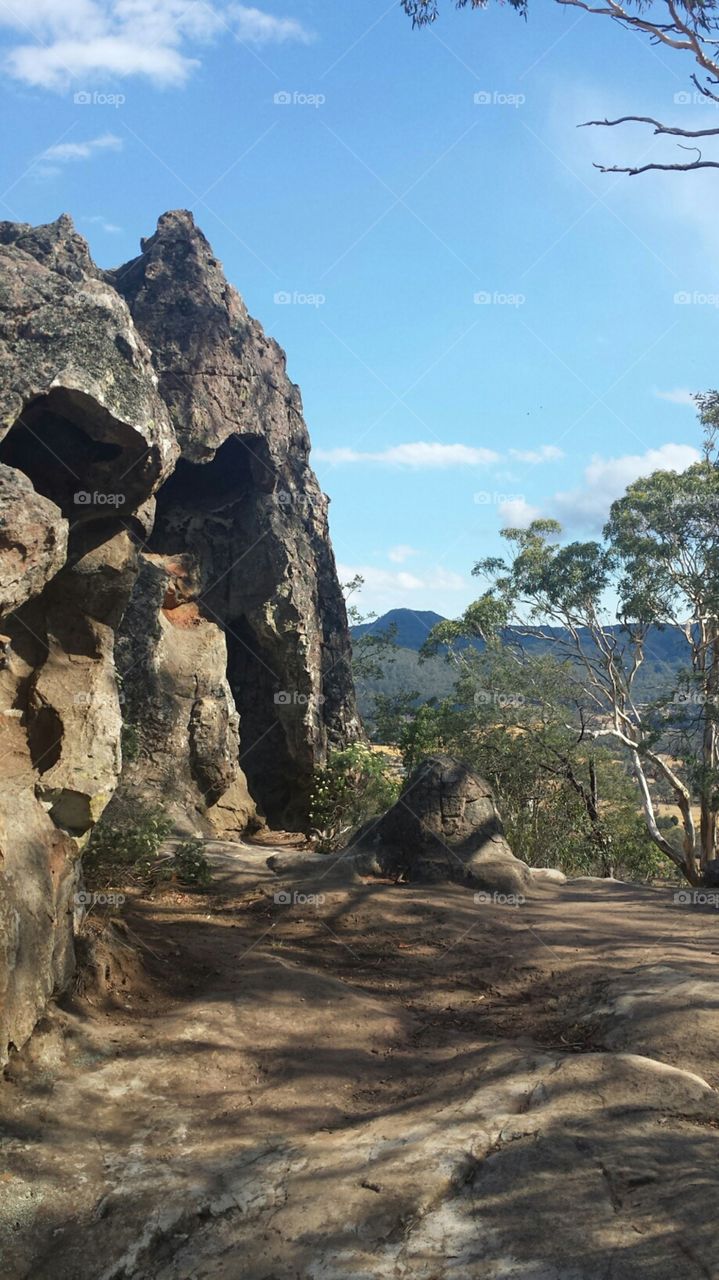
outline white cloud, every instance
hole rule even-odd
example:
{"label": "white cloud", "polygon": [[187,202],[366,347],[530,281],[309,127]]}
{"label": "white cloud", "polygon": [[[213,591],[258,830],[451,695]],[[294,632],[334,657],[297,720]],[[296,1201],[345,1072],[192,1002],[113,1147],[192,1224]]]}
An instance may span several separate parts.
{"label": "white cloud", "polygon": [[393,563],[402,564],[408,559],[418,554],[414,548],[406,544],[399,544],[388,551],[388,559]]}
{"label": "white cloud", "polygon": [[29,86],[59,91],[82,82],[86,85],[108,77],[142,76],[161,87],[182,85],[198,64],[194,45],[235,33],[240,40],[255,44],[307,42],[313,37],[298,20],[270,15],[257,8],[241,5],[212,5],[199,0],[91,0],[5,0],[0,7],[0,25],[17,32],[22,41],[10,49],[4,60],[5,71],[13,78]]}
{"label": "white cloud", "polygon": [[107,233],[115,234],[123,232],[122,227],[109,221],[102,215],[83,216],[82,221],[87,224],[98,226]]}
{"label": "white cloud", "polygon": [[123,148],[123,140],[110,132],[81,142],[72,142],[62,143],[52,146],[42,153],[40,160],[58,163],[63,163],[89,159],[98,151],[118,151]]}
{"label": "white cloud", "polygon": [[522,497],[508,499],[499,504],[499,511],[503,527],[526,528],[542,514],[540,509],[531,505]]}
{"label": "white cloud", "polygon": [[390,570],[370,565],[350,565],[339,564],[338,570],[341,581],[350,581],[359,574],[365,581],[359,595],[362,607],[383,612],[389,608],[406,606],[421,609],[428,608],[454,616],[458,608],[457,593],[471,599],[472,585],[459,574],[440,566],[434,566],[416,573],[410,573],[404,570]]}
{"label": "white cloud", "polygon": [[555,494],[549,503],[549,513],[568,525],[600,530],[607,517],[611,503],[623,494],[628,485],[641,476],[646,476],[657,470],[682,472],[701,457],[693,446],[669,443],[658,448],[649,450],[641,455],[628,455],[606,459],[596,454],[584,471],[584,484],[576,489]]}
{"label": "white cloud", "polygon": [[310,43],[313,37],[298,20],[289,18],[279,18],[265,13],[253,7],[242,5],[235,5],[229,11],[229,16],[234,20],[233,24],[238,38],[252,44],[284,43],[290,41],[302,43]]}
{"label": "white cloud", "polygon": [[555,445],[542,445],[538,450],[527,450],[509,449],[509,457],[513,460],[534,465],[540,464],[546,462],[560,460],[565,456],[563,451]]}
{"label": "white cloud", "polygon": [[675,388],[674,390],[654,390],[655,397],[677,405],[690,406],[696,410],[696,405],[694,397],[696,394],[685,388]]}
{"label": "white cloud", "polygon": [[357,451],[351,448],[318,449],[313,453],[316,459],[336,465],[366,463],[374,463],[408,467],[418,469],[433,469],[460,466],[485,466],[498,462],[501,456],[492,450],[459,444],[446,445],[439,443],[415,442],[390,447],[382,451],[372,452]]}

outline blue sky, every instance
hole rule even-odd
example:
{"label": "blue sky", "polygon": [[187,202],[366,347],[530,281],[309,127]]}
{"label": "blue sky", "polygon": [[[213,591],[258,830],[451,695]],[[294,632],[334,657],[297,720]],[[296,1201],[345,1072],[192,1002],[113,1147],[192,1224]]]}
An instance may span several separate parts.
{"label": "blue sky", "polygon": [[103,266],[127,260],[166,208],[190,207],[253,313],[287,350],[289,372],[302,388],[316,471],[331,500],[331,529],[343,577],[364,573],[366,608],[411,607],[455,614],[474,597],[473,560],[498,550],[501,525],[536,513],[560,515],[572,537],[595,533],[612,499],[640,472],[689,464],[699,437],[689,393],[719,384],[716,178],[713,174],[601,176],[591,163],[676,157],[674,146],[639,127],[577,130],[586,118],[645,113],[689,127],[707,127],[717,108],[697,102],[688,79],[693,66],[598,18],[537,0],[526,24],[509,7],[446,13],[433,30],[413,31],[396,0],[257,0],[257,6],[214,0],[5,0],[0,6],[5,134],[0,182],[1,217],[37,223],[69,211]]}

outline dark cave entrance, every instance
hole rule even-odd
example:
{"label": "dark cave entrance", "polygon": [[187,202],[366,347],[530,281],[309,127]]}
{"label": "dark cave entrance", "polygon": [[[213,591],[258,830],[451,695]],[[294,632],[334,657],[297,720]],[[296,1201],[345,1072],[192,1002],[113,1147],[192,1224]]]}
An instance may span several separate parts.
{"label": "dark cave entrance", "polygon": [[227,677],[240,718],[240,764],[246,775],[251,793],[272,826],[301,821],[302,804],[297,805],[297,761],[293,757],[285,707],[275,699],[283,689],[282,674],[285,664],[275,635],[263,635],[257,622],[279,583],[276,542],[272,534],[272,511],[267,502],[276,482],[264,436],[231,436],[208,463],[195,463],[182,458],[158,494],[155,526],[149,544],[152,551],[169,556],[187,553],[195,559],[202,585],[199,601],[208,618],[224,628],[227,650]]}
{"label": "dark cave entrance", "polygon": [[104,409],[89,397],[62,389],[56,389],[29,402],[18,419],[0,443],[0,462],[25,474],[37,492],[56,504],[70,524],[70,545],[72,558],[109,539],[130,515],[138,496],[133,490],[139,482],[144,486],[141,463],[147,454],[135,433],[115,422]]}

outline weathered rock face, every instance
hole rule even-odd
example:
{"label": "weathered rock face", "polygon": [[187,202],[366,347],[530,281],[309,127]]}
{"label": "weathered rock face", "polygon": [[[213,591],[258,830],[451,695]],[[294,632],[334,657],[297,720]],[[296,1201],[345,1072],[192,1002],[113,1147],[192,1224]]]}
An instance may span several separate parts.
{"label": "weathered rock face", "polygon": [[204,616],[223,627],[228,653],[227,677],[241,720],[241,760],[253,795],[274,826],[304,823],[311,774],[331,743],[346,742],[360,736],[351,677],[347,620],[328,535],[327,503],[308,464],[309,444],[299,390],[287,377],[284,353],[250,316],[188,212],[174,212],[160,218],[157,233],[144,243],[142,256],[107,276],[128,301],[136,326],[151,349],[162,397],[170,408],[183,456],[158,497],[157,518],[147,549],[170,558],[182,556],[197,581],[195,601]]}
{"label": "weathered rock face", "polygon": [[0,914],[4,924],[0,976],[0,1059],[29,1034],[46,997],[67,980],[72,966],[72,908],[81,843],[112,794],[120,774],[120,711],[114,663],[114,636],[132,588],[137,554],[128,532],[136,509],[170,471],[178,451],[167,408],[159,397],[148,351],[137,336],[126,304],[99,276],[69,219],[64,218],[46,228],[0,225],[0,359],[4,373],[0,393],[0,610],[3,632],[0,662]]}
{"label": "weathered rock face", "polygon": [[517,893],[531,884],[530,869],[513,855],[504,837],[502,823],[489,785],[463,762],[441,755],[425,760],[408,780],[399,799],[379,821],[369,823],[356,842],[359,860],[382,874],[402,876],[411,881],[465,880],[480,888],[503,893]]}
{"label": "weathered rock face", "polygon": [[197,600],[199,585],[191,559],[141,553],[139,575],[117,639],[116,662],[121,680],[125,743],[122,785],[114,805],[119,809],[143,796],[156,804],[160,796],[177,829],[193,833],[207,828],[214,834],[242,833],[256,821],[256,808],[239,765],[239,719],[227,679],[227,650],[223,631],[203,614]]}
{"label": "weathered rock face", "polygon": [[256,821],[256,800],[274,822],[304,820],[309,776],[331,741],[344,742],[360,733],[353,698],[346,619],[327,533],[326,503],[307,464],[309,446],[298,391],[286,378],[283,355],[249,316],[187,213],[166,215],[139,258],[116,273],[100,273],[68,217],[40,229],[0,222],[0,742],[0,1061],[27,1037],[48,995],[67,981],[72,967],[72,906],[82,845],[122,779],[115,803],[164,805],[180,829],[240,832]]}

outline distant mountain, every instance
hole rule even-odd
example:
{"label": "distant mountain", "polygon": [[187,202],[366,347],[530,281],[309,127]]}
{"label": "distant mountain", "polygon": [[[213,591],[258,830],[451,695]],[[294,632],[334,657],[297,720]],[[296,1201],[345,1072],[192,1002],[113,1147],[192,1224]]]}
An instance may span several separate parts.
{"label": "distant mountain", "polygon": [[432,611],[414,611],[403,607],[392,610],[372,622],[355,625],[350,629],[352,637],[356,638],[367,633],[375,634],[389,631],[392,627],[396,627],[395,643],[400,647],[418,651],[426,640],[432,628],[438,623],[444,620],[442,616]]}
{"label": "distant mountain", "polygon": [[[398,653],[394,664],[388,664],[385,675],[381,680],[364,680],[359,682],[359,700],[364,715],[369,713],[372,695],[376,692],[397,692],[402,688],[418,689],[421,701],[433,696],[448,696],[455,676],[441,655],[420,665],[416,656],[433,626],[444,619],[439,613],[399,608],[390,611],[372,622],[353,626],[350,631],[354,640],[367,633],[384,633],[396,626],[395,643],[402,652]],[[637,678],[637,695],[647,700],[659,695],[672,684],[676,671],[688,661],[686,641],[678,628],[664,628],[652,627],[647,637],[644,662]],[[528,649],[537,652],[547,651],[547,641],[538,637],[525,642]],[[484,648],[481,641],[468,641],[463,644],[475,644],[478,649]],[[558,631],[555,627],[546,631]]]}

